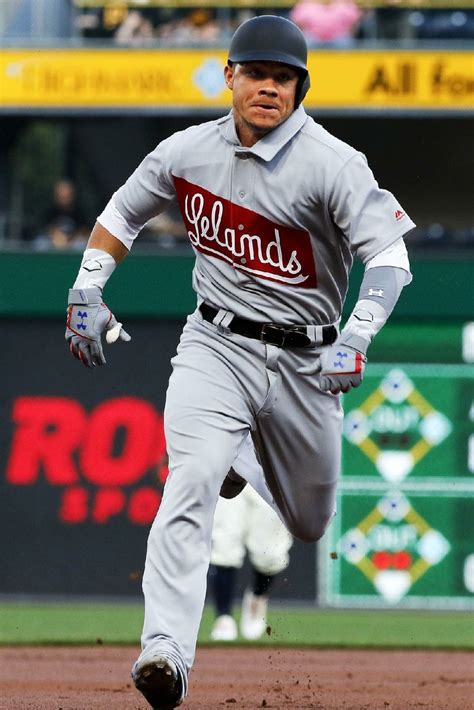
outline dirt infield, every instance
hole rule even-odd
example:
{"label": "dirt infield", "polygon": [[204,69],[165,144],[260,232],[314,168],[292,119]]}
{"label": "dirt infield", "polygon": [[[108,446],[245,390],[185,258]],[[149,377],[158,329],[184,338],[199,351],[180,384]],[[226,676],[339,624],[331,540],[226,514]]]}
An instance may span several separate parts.
{"label": "dirt infield", "polygon": [[[226,648],[199,648],[195,666],[190,679],[190,692],[182,710],[213,710],[219,708],[284,708],[330,710],[466,710],[474,707],[474,670],[473,655],[465,652],[417,651],[256,649]],[[96,646],[92,647],[0,647],[0,708],[20,710],[143,710],[148,707],[129,681],[129,671],[138,649],[127,647]]]}

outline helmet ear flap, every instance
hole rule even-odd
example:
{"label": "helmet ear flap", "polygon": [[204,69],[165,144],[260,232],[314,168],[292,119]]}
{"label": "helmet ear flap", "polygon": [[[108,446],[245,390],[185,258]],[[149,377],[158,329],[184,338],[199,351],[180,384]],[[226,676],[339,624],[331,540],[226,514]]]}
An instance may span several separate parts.
{"label": "helmet ear flap", "polygon": [[305,73],[307,74],[301,76],[298,81],[296,89],[295,98],[295,109],[298,108],[299,104],[303,101],[310,87],[310,78],[309,73]]}

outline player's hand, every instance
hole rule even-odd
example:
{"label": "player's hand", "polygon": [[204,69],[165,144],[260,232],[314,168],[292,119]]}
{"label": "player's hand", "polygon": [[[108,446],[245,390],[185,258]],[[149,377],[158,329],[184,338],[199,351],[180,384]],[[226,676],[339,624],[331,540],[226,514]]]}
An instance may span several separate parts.
{"label": "player's hand", "polygon": [[333,394],[345,393],[354,387],[358,387],[361,383],[367,358],[364,354],[339,342],[338,342],[321,352],[319,364],[320,387],[324,391],[329,391]]}
{"label": "player's hand", "polygon": [[92,368],[106,363],[101,340],[102,334],[105,330],[107,343],[111,344],[120,339],[126,342],[131,340],[131,336],[126,332],[109,309],[103,302],[100,288],[92,288],[88,289],[70,289],[69,294],[65,338],[68,343],[71,353],[87,367]]}

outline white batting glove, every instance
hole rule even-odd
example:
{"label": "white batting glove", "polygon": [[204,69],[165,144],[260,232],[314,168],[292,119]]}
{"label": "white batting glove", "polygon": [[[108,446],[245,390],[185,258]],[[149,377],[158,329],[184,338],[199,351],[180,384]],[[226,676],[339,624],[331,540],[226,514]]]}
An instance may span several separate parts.
{"label": "white batting glove", "polygon": [[319,364],[320,386],[323,391],[329,391],[333,394],[345,393],[354,387],[358,387],[362,381],[365,365],[367,359],[364,352],[361,352],[340,342],[336,342],[335,344],[325,349],[321,355]]}
{"label": "white batting glove", "polygon": [[85,365],[90,368],[106,364],[106,360],[103,351],[101,339],[102,334],[105,330],[107,343],[111,344],[120,339],[126,342],[130,341],[131,337],[123,328],[103,301],[100,287],[83,289],[70,289],[69,295],[65,338],[69,344],[71,353]]}

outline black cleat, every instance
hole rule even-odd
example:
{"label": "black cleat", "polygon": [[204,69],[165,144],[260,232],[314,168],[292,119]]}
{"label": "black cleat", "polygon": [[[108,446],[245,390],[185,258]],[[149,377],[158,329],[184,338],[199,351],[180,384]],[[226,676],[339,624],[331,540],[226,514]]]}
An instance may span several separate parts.
{"label": "black cleat", "polygon": [[180,705],[182,701],[182,688],[181,681],[175,666],[172,661],[162,656],[156,656],[137,665],[132,672],[132,677],[136,687],[143,695],[154,710],[172,710]]}
{"label": "black cleat", "polygon": [[234,498],[241,493],[244,488],[247,484],[247,481],[237,474],[233,468],[231,468],[228,473],[222,484],[220,491],[220,496],[226,499],[230,499]]}

